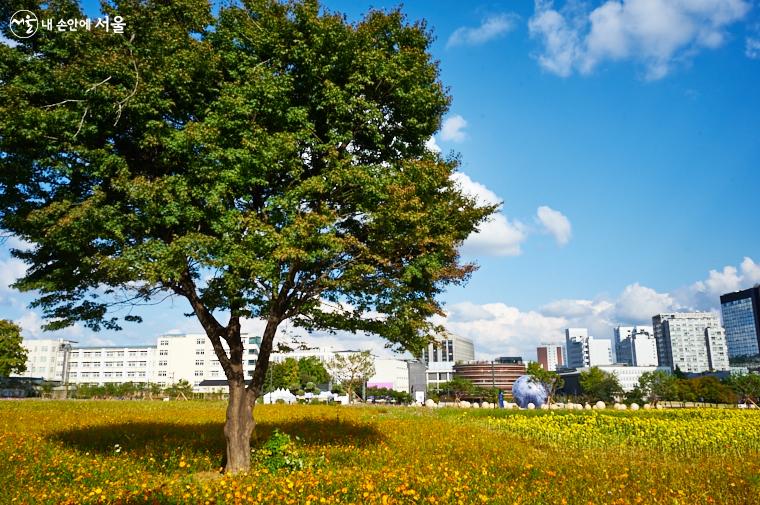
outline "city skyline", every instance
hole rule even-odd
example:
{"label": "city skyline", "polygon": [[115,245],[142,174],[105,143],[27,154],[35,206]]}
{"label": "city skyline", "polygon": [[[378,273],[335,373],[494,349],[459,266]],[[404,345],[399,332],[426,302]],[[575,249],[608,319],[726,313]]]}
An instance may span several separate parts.
{"label": "city skyline", "polygon": [[[504,201],[501,212],[463,247],[464,258],[481,264],[468,285],[444,293],[448,318],[439,320],[451,331],[475,341],[477,358],[519,354],[531,359],[539,342],[561,340],[564,327],[588,327],[592,336],[611,338],[614,326],[648,324],[654,314],[676,310],[719,310],[721,294],[749,288],[760,281],[760,236],[751,232],[759,214],[748,204],[758,183],[760,98],[753,91],[760,82],[759,8],[745,1],[715,2],[701,11],[677,6],[662,21],[667,29],[682,36],[653,46],[643,33],[627,30],[602,38],[602,26],[590,22],[607,3],[597,2],[573,11],[563,1],[497,5],[417,2],[403,7],[410,20],[425,18],[436,38],[430,50],[440,62],[442,82],[450,87],[453,101],[441,129],[430,142],[431,148],[461,153],[460,186],[486,202]],[[8,247],[20,244],[12,239],[0,247],[0,316],[20,322],[27,337],[68,337],[83,343],[138,345],[170,331],[200,332],[196,322],[181,315],[190,309],[179,299],[138,310],[146,323],[126,325],[125,331],[94,333],[80,327],[49,334],[40,332],[40,313],[27,307],[31,297],[8,289],[8,284],[23,272],[23,265],[9,258]],[[382,351],[382,339],[327,335],[314,338],[312,345],[360,346]],[[370,3],[335,1],[324,4],[354,19],[367,10]],[[624,28],[637,1],[622,2],[618,20]],[[374,2],[377,7],[395,7],[391,2]],[[254,333],[260,325],[251,321],[247,329]],[[92,14],[95,2],[86,1],[84,6]]]}

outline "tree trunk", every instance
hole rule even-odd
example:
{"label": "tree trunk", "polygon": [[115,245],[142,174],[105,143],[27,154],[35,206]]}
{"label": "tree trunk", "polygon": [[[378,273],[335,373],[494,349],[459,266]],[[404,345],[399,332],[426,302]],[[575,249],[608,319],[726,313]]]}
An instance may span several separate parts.
{"label": "tree trunk", "polygon": [[224,428],[226,443],[226,458],[225,473],[231,473],[244,472],[250,469],[251,452],[250,441],[254,426],[254,422],[250,394],[247,390],[244,382],[235,383],[229,382],[229,400],[226,415],[226,422]]}

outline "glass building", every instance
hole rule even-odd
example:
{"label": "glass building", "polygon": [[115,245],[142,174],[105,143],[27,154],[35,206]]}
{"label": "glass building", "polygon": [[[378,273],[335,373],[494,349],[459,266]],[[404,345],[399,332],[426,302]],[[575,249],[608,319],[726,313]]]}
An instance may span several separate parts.
{"label": "glass building", "polygon": [[760,355],[760,285],[741,291],[725,294],[720,297],[723,322],[726,334],[729,358],[744,356],[755,356]]}

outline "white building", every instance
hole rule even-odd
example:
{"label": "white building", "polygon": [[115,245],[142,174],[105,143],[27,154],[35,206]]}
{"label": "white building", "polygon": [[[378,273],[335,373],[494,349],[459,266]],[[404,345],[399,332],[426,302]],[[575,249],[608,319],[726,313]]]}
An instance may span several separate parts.
{"label": "white building", "polygon": [[614,329],[615,340],[616,362],[633,366],[657,366],[658,364],[656,339],[654,337],[654,332],[652,326],[642,326],[620,326]]}
{"label": "white building", "polygon": [[588,335],[588,330],[585,328],[567,328],[566,333],[567,366],[571,368],[578,368],[612,364],[612,352],[611,341],[608,339],[598,339]]}
{"label": "white building", "polygon": [[26,371],[20,376],[27,377],[41,378],[48,381],[57,381],[64,382],[69,369],[69,354],[73,341],[62,339],[22,339],[22,345],[27,351]]}
{"label": "white building", "polygon": [[474,361],[474,346],[472,340],[448,332],[441,335],[422,352],[421,360],[427,367],[427,386],[437,386],[451,380],[454,374],[454,366],[457,362]]}
{"label": "white building", "polygon": [[72,348],[69,353],[69,370],[68,377],[69,383],[75,384],[80,383],[97,384],[135,382],[155,382],[156,364],[156,346],[120,346],[118,347],[80,347]]}
{"label": "white building", "polygon": [[[645,366],[647,367],[618,365],[603,365],[597,367],[602,371],[613,374],[617,377],[620,384],[624,392],[630,392],[639,384],[639,380],[642,375],[647,372],[653,372],[657,370],[661,370],[670,373],[670,369],[667,367]],[[588,371],[590,367],[585,367],[577,370],[580,371]]]}
{"label": "white building", "polygon": [[[139,383],[157,383],[162,386],[168,386],[183,379],[189,382],[198,391],[200,382],[206,379],[226,379],[225,375],[211,344],[205,334],[187,334],[183,335],[163,335],[158,338],[156,345],[140,346],[72,347],[71,342],[63,340],[46,340],[24,339],[23,344],[28,351],[26,376],[79,384],[96,384],[134,382]],[[247,377],[251,376],[257,360],[260,338],[242,334],[244,349],[243,366]],[[228,350],[227,345],[223,342],[224,349]]]}
{"label": "white building", "polygon": [[729,370],[728,354],[725,333],[720,324],[717,314],[706,312],[667,313],[659,314],[653,317],[653,326],[657,347],[659,365],[674,369],[678,367],[682,372],[698,373],[708,371],[720,371]]}
{"label": "white building", "polygon": [[406,361],[397,359],[385,359],[377,358],[374,360],[375,374],[367,380],[367,387],[385,388],[403,392],[410,392],[409,373],[408,365]]}

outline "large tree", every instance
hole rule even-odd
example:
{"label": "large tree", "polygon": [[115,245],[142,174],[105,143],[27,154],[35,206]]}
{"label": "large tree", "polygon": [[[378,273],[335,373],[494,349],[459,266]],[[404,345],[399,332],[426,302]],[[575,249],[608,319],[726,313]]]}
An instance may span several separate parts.
{"label": "large tree", "polygon": [[0,320],[0,377],[7,377],[14,373],[23,373],[26,369],[27,351],[22,345],[21,327],[10,321],[4,320]]}
{"label": "large tree", "polygon": [[[246,0],[213,13],[207,0],[113,0],[102,7],[127,21],[123,35],[99,30],[64,32],[42,30],[14,47],[0,46],[0,227],[33,244],[29,250],[13,252],[30,266],[15,287],[38,294],[34,303],[50,321],[49,330],[80,322],[94,329],[119,329],[122,323],[114,307],[153,301],[166,294],[185,298],[211,342],[229,383],[229,402],[224,430],[227,443],[226,471],[249,469],[253,402],[261,394],[274,337],[283,320],[307,329],[361,331],[383,336],[392,347],[418,352],[434,332],[429,317],[442,311],[436,297],[448,284],[463,282],[475,267],[461,263],[457,247],[494,210],[463,194],[451,178],[459,163],[427,150],[424,144],[438,128],[450,102],[428,50],[432,37],[422,22],[409,23],[400,11],[372,11],[355,24],[311,1]],[[258,360],[251,381],[243,375],[242,318],[260,318],[265,322]],[[41,19],[82,17],[75,0],[21,1]],[[6,34],[12,6],[3,5],[0,19]],[[123,311],[129,321],[140,320],[132,311]]]}

